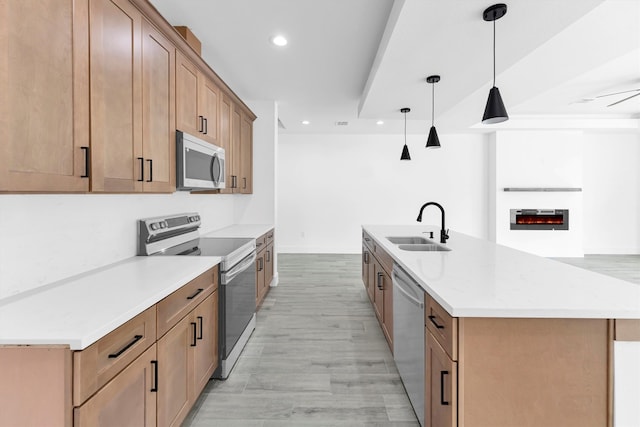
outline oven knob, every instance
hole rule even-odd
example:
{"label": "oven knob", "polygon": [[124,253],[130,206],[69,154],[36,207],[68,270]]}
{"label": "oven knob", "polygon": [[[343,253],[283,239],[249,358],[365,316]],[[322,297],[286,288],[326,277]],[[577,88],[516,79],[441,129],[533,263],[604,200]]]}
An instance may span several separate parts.
{"label": "oven knob", "polygon": [[150,224],[150,227],[152,230],[156,230],[158,228],[158,224],[157,223],[154,223]]}
{"label": "oven knob", "polygon": [[198,221],[200,221],[200,217],[198,214],[196,217],[197,222]]}
{"label": "oven knob", "polygon": [[168,223],[167,225],[166,221],[164,221],[160,223],[160,227],[163,228],[168,228]]}

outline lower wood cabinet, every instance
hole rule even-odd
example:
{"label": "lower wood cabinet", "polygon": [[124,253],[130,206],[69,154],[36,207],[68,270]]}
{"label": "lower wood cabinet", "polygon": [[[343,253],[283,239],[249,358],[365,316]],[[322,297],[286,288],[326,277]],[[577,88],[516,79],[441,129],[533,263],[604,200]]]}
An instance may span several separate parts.
{"label": "lower wood cabinet", "polygon": [[74,410],[74,426],[100,426],[137,427],[142,426],[147,427],[156,426],[156,391],[158,386],[156,352],[156,345],[154,344],[85,403]]}
{"label": "lower wood cabinet", "polygon": [[181,320],[162,337],[158,341],[158,426],[179,426],[184,420],[217,366],[218,360],[218,335],[217,331],[218,295],[217,290],[205,299],[188,315]]}
{"label": "lower wood cabinet", "polygon": [[451,359],[438,343],[438,342],[430,332],[426,331],[425,334],[426,363],[425,376],[426,374],[425,401],[425,427],[453,427],[457,426],[457,412],[458,408],[457,401],[457,375],[458,371],[457,366],[457,362],[452,361]]}
{"label": "lower wood cabinet", "polygon": [[195,325],[189,316],[184,318],[164,335],[158,342],[158,375],[159,379],[158,402],[158,426],[170,426],[179,425],[189,412],[190,394],[189,373],[190,345],[195,345]]}
{"label": "lower wood cabinet", "polygon": [[[441,329],[427,319],[425,331],[425,426],[437,427],[458,426],[524,427],[553,426],[599,427],[611,425],[611,367],[612,322],[605,319],[501,318],[448,318],[445,314],[434,319]],[[453,350],[447,350],[447,342],[454,340]],[[440,335],[433,333],[436,329],[445,331]],[[435,314],[442,308],[436,305]],[[447,331],[449,323],[453,329]]]}
{"label": "lower wood cabinet", "polygon": [[0,345],[0,426],[63,426],[68,427],[179,426],[183,421],[218,366],[218,266],[197,277],[151,307],[82,350],[74,351],[63,345]]}
{"label": "lower wood cabinet", "polygon": [[256,264],[256,306],[260,306],[264,300],[270,288],[271,283],[274,277],[274,230],[271,230],[256,240],[257,253]]}
{"label": "lower wood cabinet", "polygon": [[391,272],[392,264],[391,257],[383,250],[364,232],[363,237],[362,246],[363,250],[362,261],[362,276],[364,285],[386,339],[391,350],[393,353],[393,286],[391,278]]}
{"label": "lower wood cabinet", "polygon": [[196,323],[197,334],[196,337],[196,345],[193,349],[193,383],[191,389],[192,394],[191,397],[193,404],[208,382],[219,362],[218,357],[218,304],[219,296],[218,292],[215,292],[208,297],[194,310],[193,317]]}

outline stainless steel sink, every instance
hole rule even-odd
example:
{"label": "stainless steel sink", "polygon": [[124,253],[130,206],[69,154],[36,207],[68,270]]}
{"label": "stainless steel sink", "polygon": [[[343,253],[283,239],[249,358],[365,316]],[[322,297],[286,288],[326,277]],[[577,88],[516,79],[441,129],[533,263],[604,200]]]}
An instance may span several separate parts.
{"label": "stainless steel sink", "polygon": [[400,237],[387,237],[387,240],[394,244],[401,245],[430,244],[434,244],[433,241],[423,237],[417,236],[404,236]]}
{"label": "stainless steel sink", "polygon": [[434,243],[428,244],[398,244],[399,249],[409,251],[451,251],[451,249]]}

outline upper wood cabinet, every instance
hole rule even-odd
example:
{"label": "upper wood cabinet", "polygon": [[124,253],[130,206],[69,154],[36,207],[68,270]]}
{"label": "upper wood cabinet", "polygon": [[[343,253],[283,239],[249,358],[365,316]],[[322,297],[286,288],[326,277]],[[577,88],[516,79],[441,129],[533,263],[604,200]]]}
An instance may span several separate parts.
{"label": "upper wood cabinet", "polygon": [[227,154],[227,192],[252,193],[252,122],[254,115],[146,0],[17,0],[0,2],[0,46],[5,54],[0,65],[0,169],[0,192],[93,192],[102,193],[175,192],[175,129],[195,135],[210,143],[223,146]]}
{"label": "upper wood cabinet", "polygon": [[88,168],[89,132],[88,23],[88,0],[23,0],[0,2],[0,47],[3,57],[0,76],[0,191],[27,192],[84,192],[89,190]]}
{"label": "upper wood cabinet", "polygon": [[178,52],[176,66],[176,101],[177,109],[176,128],[180,130],[198,137],[210,143],[218,145],[220,89],[209,79],[192,63],[182,53]]}
{"label": "upper wood cabinet", "polygon": [[92,191],[103,192],[172,192],[175,186],[174,86],[175,49],[172,44],[144,19],[139,11],[127,0],[90,0],[91,120],[92,160]]}
{"label": "upper wood cabinet", "polygon": [[243,194],[251,194],[253,191],[253,118],[248,115],[243,111],[242,116],[240,130],[240,157],[240,172],[241,176],[240,191]]}
{"label": "upper wood cabinet", "polygon": [[142,190],[142,146],[141,33],[142,15],[128,0],[90,0],[91,121],[92,161],[92,190],[102,192],[133,192]]}
{"label": "upper wood cabinet", "polygon": [[220,98],[219,121],[219,146],[225,150],[226,172],[225,176],[226,188],[219,191],[228,194],[234,192],[237,179],[233,163],[234,156],[231,133],[232,131],[232,126],[231,121],[234,108],[234,103],[227,95],[223,93]]}
{"label": "upper wood cabinet", "polygon": [[143,19],[142,50],[142,132],[144,164],[144,174],[143,191],[148,192],[175,192],[175,101],[175,46],[145,19]]}

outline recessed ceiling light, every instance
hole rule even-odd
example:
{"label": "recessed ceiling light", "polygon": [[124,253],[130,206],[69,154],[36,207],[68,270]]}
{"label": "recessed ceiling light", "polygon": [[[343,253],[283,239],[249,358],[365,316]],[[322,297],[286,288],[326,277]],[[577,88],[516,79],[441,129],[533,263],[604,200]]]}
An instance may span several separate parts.
{"label": "recessed ceiling light", "polygon": [[303,120],[302,123],[304,125],[308,125],[311,123],[307,120]]}
{"label": "recessed ceiling light", "polygon": [[383,125],[384,123],[384,121],[380,120],[379,120],[375,123],[378,125]]}
{"label": "recessed ceiling light", "polygon": [[288,43],[287,39],[284,36],[280,35],[275,35],[271,40],[271,41],[274,45],[282,47],[282,46],[286,46]]}

